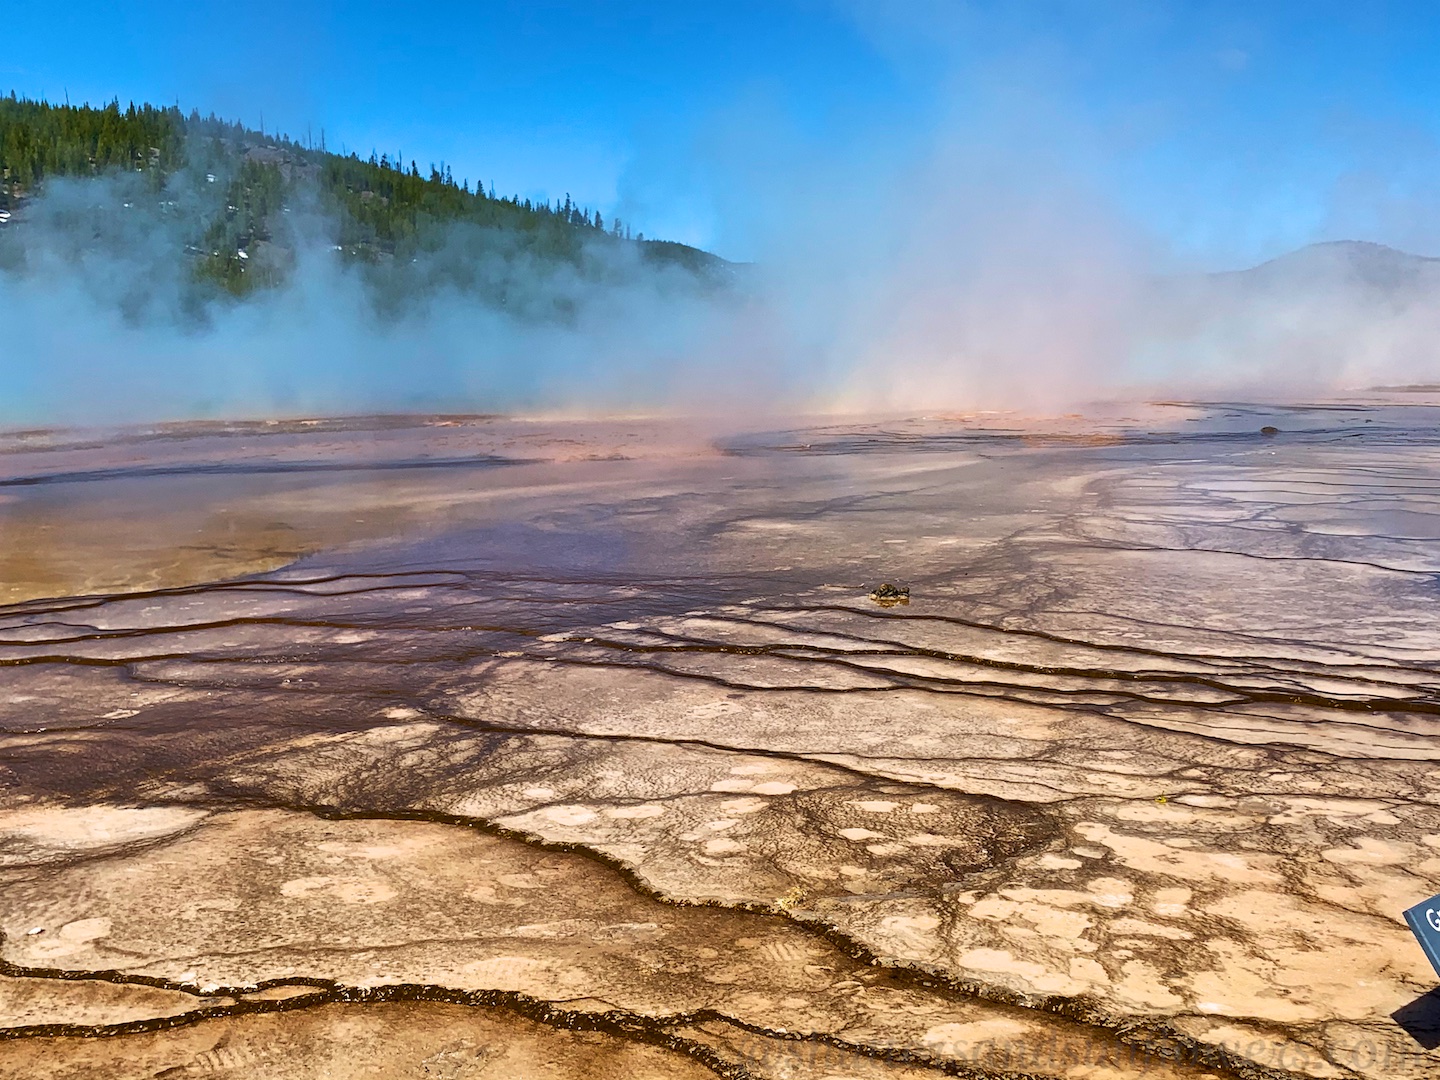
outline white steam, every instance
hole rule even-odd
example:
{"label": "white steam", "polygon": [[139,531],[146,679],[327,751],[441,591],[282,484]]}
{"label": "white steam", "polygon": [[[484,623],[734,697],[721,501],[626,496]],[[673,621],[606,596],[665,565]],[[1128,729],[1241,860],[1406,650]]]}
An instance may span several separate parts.
{"label": "white steam", "polygon": [[[732,402],[759,388],[778,394],[786,373],[748,364],[736,343],[747,295],[704,288],[688,271],[644,261],[637,249],[599,241],[584,253],[585,268],[529,255],[504,234],[458,225],[406,272],[411,292],[392,305],[380,302],[361,271],[334,251],[331,223],[310,211],[286,215],[295,255],[282,284],[239,299],[197,301],[191,259],[180,255],[196,218],[184,212],[184,177],[158,195],[128,177],[53,183],[7,227],[11,265],[0,268],[0,424],[87,422],[213,416],[415,411],[621,410]],[[459,264],[469,285],[479,281],[504,293],[503,303],[482,302],[473,290],[448,284]],[[436,283],[416,293],[414,283]]]}
{"label": "white steam", "polygon": [[[1064,112],[1011,96],[941,122],[920,147],[860,141],[838,154],[830,147],[800,153],[793,133],[786,149],[746,170],[730,211],[752,225],[742,240],[758,252],[758,276],[789,348],[821,372],[810,404],[861,411],[1009,408],[1056,411],[1108,398],[1318,395],[1379,384],[1440,382],[1440,262],[1372,244],[1319,244],[1244,273],[1206,273],[1187,265],[1123,208],[1107,183],[1100,136]],[[762,124],[747,116],[727,149],[751,145]],[[752,205],[763,205],[764,216],[745,218]]]}
{"label": "white steam", "polygon": [[[1041,100],[971,94],[922,136],[891,137],[872,124],[811,142],[749,109],[712,131],[703,171],[727,235],[757,259],[727,289],[703,289],[686,271],[642,261],[635,248],[596,243],[585,271],[531,257],[503,236],[459,225],[414,268],[413,280],[434,282],[423,294],[382,315],[363,276],[336,256],[324,216],[297,206],[290,225],[296,258],[284,285],[238,301],[195,306],[180,249],[192,221],[184,176],[158,202],[136,177],[54,184],[28,204],[0,251],[23,235],[24,265],[0,265],[0,425],[208,416],[412,411],[622,411],[1060,409],[1115,396],[1310,395],[1381,383],[1440,382],[1440,263],[1363,245],[1313,248],[1249,273],[1211,276],[1183,266],[1154,234],[1126,213],[1109,180],[1103,135]],[[503,306],[449,283],[460,277],[503,284]]]}

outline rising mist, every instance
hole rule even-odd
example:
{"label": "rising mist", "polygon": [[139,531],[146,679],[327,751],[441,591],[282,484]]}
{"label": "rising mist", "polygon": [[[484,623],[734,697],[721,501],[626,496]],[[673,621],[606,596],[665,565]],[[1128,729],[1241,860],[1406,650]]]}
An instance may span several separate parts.
{"label": "rising mist", "polygon": [[1374,384],[1440,379],[1434,346],[1440,323],[1440,263],[1373,246],[1314,247],[1245,274],[1205,274],[1186,266],[1121,207],[1090,166],[1083,130],[1056,112],[1008,99],[903,146],[868,133],[825,147],[781,130],[716,138],[712,173],[726,178],[727,212],[757,259],[707,279],[682,266],[645,259],[639,244],[585,241],[576,260],[541,258],[505,229],[440,223],[408,265],[356,262],[338,249],[336,223],[317,200],[297,194],[283,219],[284,274],[241,297],[204,293],[194,283],[194,222],[214,183],[198,171],[50,181],[0,233],[0,424],[19,425],[223,416],[413,411],[682,412],[875,411],[983,408],[1066,409],[1105,397],[1318,394]]}

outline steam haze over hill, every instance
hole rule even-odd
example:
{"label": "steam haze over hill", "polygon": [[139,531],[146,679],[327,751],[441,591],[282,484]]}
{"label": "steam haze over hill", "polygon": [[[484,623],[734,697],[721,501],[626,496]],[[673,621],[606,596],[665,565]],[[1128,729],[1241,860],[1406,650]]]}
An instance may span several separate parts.
{"label": "steam haze over hill", "polygon": [[650,240],[569,201],[552,207],[477,191],[443,171],[330,154],[227,123],[148,108],[50,109],[0,100],[0,154],[8,155],[0,243],[0,298],[10,357],[0,412],[12,423],[250,413],[599,406],[663,400],[699,369],[677,361],[704,354],[706,331],[742,301],[728,263],[684,245]]}
{"label": "steam haze over hill", "polygon": [[[1062,407],[1115,393],[1270,393],[1280,384],[1309,391],[1431,378],[1440,262],[1365,243],[1317,244],[1241,273],[1152,275],[1141,258],[1092,223],[1019,207],[1002,223],[965,219],[968,191],[936,204],[932,212],[961,220],[886,223],[814,244],[783,232],[773,258],[742,268],[675,246],[625,241],[595,229],[497,204],[510,220],[479,221],[422,214],[398,248],[359,228],[298,173],[264,221],[246,222],[253,192],[242,179],[268,145],[276,172],[292,160],[255,136],[246,150],[162,176],[110,171],[86,178],[58,177],[10,202],[13,216],[0,235],[0,299],[7,327],[5,421],[13,423],[252,414],[414,410],[804,408]],[[226,249],[196,247],[206,232]],[[359,207],[387,197],[361,190]]]}

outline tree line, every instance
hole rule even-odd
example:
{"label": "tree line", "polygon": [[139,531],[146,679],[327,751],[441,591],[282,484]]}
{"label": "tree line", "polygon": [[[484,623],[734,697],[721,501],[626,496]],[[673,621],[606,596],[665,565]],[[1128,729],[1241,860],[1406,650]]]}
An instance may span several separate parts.
{"label": "tree line", "polygon": [[449,166],[432,164],[423,172],[415,160],[404,163],[402,155],[335,153],[326,148],[323,131],[319,146],[209,115],[144,104],[71,105],[21,98],[13,92],[0,98],[0,209],[12,209],[53,179],[127,172],[145,174],[158,193],[175,174],[188,173],[190,182],[213,194],[207,220],[197,222],[187,249],[198,260],[197,275],[236,293],[280,280],[288,239],[282,215],[306,196],[335,227],[335,245],[346,258],[372,263],[407,261],[444,243],[456,222],[505,232],[529,256],[580,264],[591,245],[635,244],[646,260],[678,264],[700,273],[721,264],[712,256],[681,244],[648,242],[617,218],[607,222],[599,211],[576,204],[569,195],[553,204],[497,194],[464,178],[457,183]]}
{"label": "tree line", "polygon": [[13,91],[8,97],[0,97],[0,175],[8,196],[16,196],[39,185],[48,177],[91,175],[111,169],[143,169],[174,170],[183,159],[184,121],[177,108],[162,109],[147,105],[121,110],[117,100],[103,107],[57,105],[17,98]]}
{"label": "tree line", "polygon": [[240,157],[251,147],[266,146],[281,152],[303,171],[316,171],[322,190],[342,203],[381,240],[391,244],[412,231],[422,216],[445,220],[470,217],[480,223],[516,227],[532,215],[629,239],[631,231],[617,218],[607,227],[601,213],[573,203],[570,196],[551,205],[517,197],[501,199],[478,183],[472,191],[468,179],[456,184],[449,166],[432,164],[424,175],[413,159],[406,168],[385,153],[361,159],[358,154],[338,155],[310,146],[280,134],[268,134],[192,110],[187,116],[178,108],[131,104],[122,109],[117,99],[104,106],[57,104],[18,97],[14,91],[0,99],[0,177],[6,194],[14,198],[36,190],[47,178],[89,176],[117,169],[171,173],[187,165],[187,151],[198,138]]}

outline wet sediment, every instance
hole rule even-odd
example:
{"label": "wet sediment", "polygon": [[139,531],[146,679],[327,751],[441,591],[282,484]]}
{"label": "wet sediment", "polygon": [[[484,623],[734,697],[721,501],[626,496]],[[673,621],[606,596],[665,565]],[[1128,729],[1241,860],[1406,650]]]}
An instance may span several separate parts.
{"label": "wet sediment", "polygon": [[[320,469],[231,470],[235,514],[276,527],[303,507],[287,565],[243,578],[21,601],[0,609],[0,1073],[52,1054],[78,1077],[103,1060],[141,1075],[248,1075],[264,1045],[311,1045],[273,1075],[341,1068],[349,1030],[392,1046],[388,1075],[498,1076],[522,1061],[538,1075],[915,1076],[1429,1077],[1440,1059],[1392,1018],[1435,984],[1397,913],[1440,887],[1439,656],[1434,625],[1439,447],[1412,410],[1373,408],[1363,437],[1328,413],[1285,418],[1280,438],[1233,430],[1254,415],[1179,437],[995,437],[884,428],[758,439],[675,457],[548,461],[532,439],[509,465],[405,469],[403,482]],[[188,509],[163,503],[185,457],[173,439],[149,474],[22,487],[17,538],[142,491],[184,531]],[[42,471],[20,461],[15,476],[76,475],[99,466],[52,449]],[[866,594],[892,578],[910,583],[911,604],[881,609]],[[207,557],[245,573],[256,555],[243,539]],[[84,535],[58,562],[84,561]]]}

